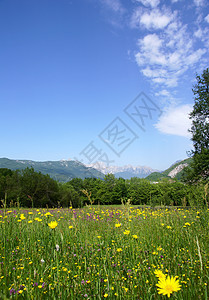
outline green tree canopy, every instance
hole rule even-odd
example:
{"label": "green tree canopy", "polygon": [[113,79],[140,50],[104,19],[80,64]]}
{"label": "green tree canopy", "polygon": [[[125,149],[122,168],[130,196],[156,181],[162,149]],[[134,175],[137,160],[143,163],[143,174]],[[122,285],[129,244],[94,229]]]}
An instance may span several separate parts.
{"label": "green tree canopy", "polygon": [[192,134],[192,139],[194,147],[194,150],[190,151],[193,157],[193,161],[189,167],[185,168],[184,176],[184,181],[192,183],[200,180],[204,180],[204,181],[209,179],[209,68],[205,69],[200,77],[199,75],[196,76],[197,82],[193,89],[193,91],[195,98],[195,103],[192,111],[190,114],[190,118],[192,121],[192,125],[190,131]]}

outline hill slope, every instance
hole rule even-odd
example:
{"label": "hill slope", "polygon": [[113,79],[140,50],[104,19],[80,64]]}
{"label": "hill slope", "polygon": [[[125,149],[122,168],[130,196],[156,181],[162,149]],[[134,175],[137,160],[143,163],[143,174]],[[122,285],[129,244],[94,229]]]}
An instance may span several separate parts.
{"label": "hill slope", "polygon": [[72,179],[77,177],[82,179],[90,177],[103,178],[104,174],[93,168],[87,167],[81,163],[77,161],[69,161],[65,160],[57,161],[47,161],[41,162],[29,160],[16,160],[5,158],[0,158],[0,168],[7,168],[13,170],[20,170],[24,169],[28,167],[33,167],[35,171],[50,175],[54,179],[62,182],[66,182]]}
{"label": "hill slope", "polygon": [[159,181],[163,179],[164,178],[174,178],[180,180],[183,172],[183,169],[187,166],[191,164],[192,158],[188,158],[188,159],[183,160],[175,163],[167,169],[165,171],[161,172],[154,172],[145,178],[151,181]]}

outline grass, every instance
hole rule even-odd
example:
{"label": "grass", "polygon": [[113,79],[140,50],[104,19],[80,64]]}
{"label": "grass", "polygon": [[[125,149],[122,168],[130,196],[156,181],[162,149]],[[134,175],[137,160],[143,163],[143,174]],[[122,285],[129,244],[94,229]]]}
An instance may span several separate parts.
{"label": "grass", "polygon": [[[88,206],[82,209],[3,209],[0,213],[0,299],[125,299],[164,299],[168,297],[159,294],[156,284],[160,284],[156,275],[156,270],[160,270],[163,274],[173,276],[178,280],[181,287],[178,291],[171,293],[170,299],[208,299],[209,253],[209,210],[164,209],[158,210],[142,209],[128,205],[117,207]],[[51,221],[55,225],[50,227]]]}

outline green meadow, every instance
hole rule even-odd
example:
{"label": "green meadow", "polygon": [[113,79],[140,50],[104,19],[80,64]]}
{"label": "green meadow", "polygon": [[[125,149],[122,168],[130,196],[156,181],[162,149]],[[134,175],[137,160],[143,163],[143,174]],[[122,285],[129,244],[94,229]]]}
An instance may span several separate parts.
{"label": "green meadow", "polygon": [[[203,299],[208,299],[209,295],[208,287],[209,271],[209,210],[186,209],[181,208],[161,209],[155,209],[126,205],[117,206],[87,206],[81,209],[70,208],[66,209],[11,209],[3,208],[0,212],[0,299],[143,299],[180,299],[184,300]],[[171,278],[171,282],[167,285],[165,280]]]}

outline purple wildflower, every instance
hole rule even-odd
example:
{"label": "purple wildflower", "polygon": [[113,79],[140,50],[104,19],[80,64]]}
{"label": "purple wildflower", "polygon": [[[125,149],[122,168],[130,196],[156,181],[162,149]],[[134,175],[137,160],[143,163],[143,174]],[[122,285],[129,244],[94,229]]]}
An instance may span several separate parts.
{"label": "purple wildflower", "polygon": [[17,293],[16,292],[14,288],[11,288],[10,291],[10,296],[13,294]]}

